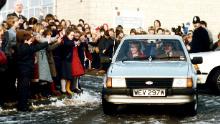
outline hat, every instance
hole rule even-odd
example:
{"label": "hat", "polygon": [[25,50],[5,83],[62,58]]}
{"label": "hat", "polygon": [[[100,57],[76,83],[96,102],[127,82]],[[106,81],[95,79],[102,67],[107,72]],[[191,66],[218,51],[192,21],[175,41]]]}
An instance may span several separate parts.
{"label": "hat", "polygon": [[198,16],[194,16],[193,19],[193,24],[200,23],[200,18]]}

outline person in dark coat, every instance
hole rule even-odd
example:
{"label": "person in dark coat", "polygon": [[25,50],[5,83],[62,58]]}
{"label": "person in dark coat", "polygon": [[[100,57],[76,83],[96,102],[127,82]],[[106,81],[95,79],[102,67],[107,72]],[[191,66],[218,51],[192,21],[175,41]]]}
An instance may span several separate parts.
{"label": "person in dark coat", "polygon": [[89,43],[90,47],[89,45],[90,52],[92,56],[92,68],[95,69],[99,69],[100,65],[99,48],[98,50],[99,38],[99,37],[96,33],[92,33],[92,37],[90,42]]}
{"label": "person in dark coat", "polygon": [[200,18],[197,16],[196,15],[193,19],[193,24],[195,28],[195,31],[194,29],[191,45],[191,50],[189,51],[190,53],[205,52],[210,50],[210,46],[209,48],[210,44],[209,37],[207,30],[201,26],[200,22]]}
{"label": "person in dark coat", "polygon": [[16,89],[15,85],[16,79],[16,74],[14,70],[16,67],[16,61],[14,55],[14,49],[16,45],[16,31],[19,26],[19,22],[18,18],[14,16],[11,16],[7,18],[7,24],[9,29],[4,33],[4,41],[2,43],[2,49],[5,53],[7,57],[8,62],[7,65],[8,67],[5,73],[6,73],[6,77],[4,77],[8,79],[1,84],[3,84],[6,91],[5,90],[5,95],[6,101],[15,101],[16,99],[15,95],[16,93]]}
{"label": "person in dark coat", "polygon": [[62,51],[64,51],[62,43],[63,41],[63,37],[65,33],[64,34],[64,30],[63,28],[59,30],[58,33],[61,38],[62,36],[62,39],[60,40],[62,40],[59,46],[52,50],[53,57],[55,66],[56,73],[56,77],[53,78],[55,79],[53,79],[55,83],[57,88],[64,93],[65,91],[66,93],[65,86],[63,88],[65,89],[61,90],[61,84],[62,68]]}
{"label": "person in dark coat", "polygon": [[107,71],[107,70],[110,65],[113,53],[114,41],[114,40],[111,36],[110,38],[109,31],[106,31],[104,35],[104,37],[103,35],[100,39],[99,45],[98,43],[99,49],[100,53],[99,51],[101,65],[101,69],[105,70],[103,71]]}
{"label": "person in dark coat", "polygon": [[17,43],[16,46],[15,55],[17,63],[17,68],[16,68],[18,84],[17,85],[18,104],[17,107],[18,111],[29,111],[28,103],[28,99],[30,94],[30,83],[33,76],[34,70],[34,53],[38,51],[47,47],[48,47],[48,43],[50,43],[50,41],[42,43],[32,44],[35,39],[35,38],[31,36],[31,32],[30,32],[23,30],[18,30],[16,34],[16,39]]}
{"label": "person in dark coat", "polygon": [[118,47],[121,41],[124,36],[124,34],[123,30],[120,30],[116,29],[116,37],[114,43],[113,54],[114,54]]}
{"label": "person in dark coat", "polygon": [[4,28],[0,25],[0,80],[2,83],[0,85],[0,107],[4,105],[5,99],[5,91],[4,93],[5,88],[5,84],[4,84],[6,80],[6,74],[5,72],[7,68],[7,59],[5,54],[2,50],[2,43],[4,39],[3,36],[4,32]]}
{"label": "person in dark coat", "polygon": [[62,53],[61,58],[62,63],[61,74],[62,72],[61,78],[62,76],[61,84],[61,88],[62,92],[66,92],[70,95],[74,93],[70,90],[70,85],[73,80],[72,72],[71,68],[72,69],[71,63],[72,61],[73,51],[73,47],[75,47],[75,44],[73,40],[74,36],[74,29],[72,28],[67,28],[66,32],[66,36],[64,36],[63,40]]}

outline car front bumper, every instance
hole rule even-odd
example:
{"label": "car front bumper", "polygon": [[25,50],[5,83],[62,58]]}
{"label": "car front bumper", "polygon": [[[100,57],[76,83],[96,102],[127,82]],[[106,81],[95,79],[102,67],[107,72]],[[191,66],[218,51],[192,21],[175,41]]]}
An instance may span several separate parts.
{"label": "car front bumper", "polygon": [[184,104],[192,102],[196,100],[196,96],[197,94],[196,89],[167,89],[167,95],[163,97],[159,97],[139,96],[132,96],[132,89],[116,88],[114,89],[103,89],[103,95],[102,97],[108,102],[110,102],[116,104]]}

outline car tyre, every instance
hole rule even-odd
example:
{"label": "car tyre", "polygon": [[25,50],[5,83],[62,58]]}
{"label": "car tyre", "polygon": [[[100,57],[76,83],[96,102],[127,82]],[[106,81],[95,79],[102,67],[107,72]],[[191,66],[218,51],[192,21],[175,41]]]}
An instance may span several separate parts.
{"label": "car tyre", "polygon": [[112,115],[116,113],[117,107],[118,106],[114,104],[106,101],[103,97],[102,100],[102,106],[104,114],[108,115]]}
{"label": "car tyre", "polygon": [[215,71],[212,76],[210,81],[211,85],[211,87],[215,92],[216,94],[220,94],[220,70],[219,69]]}
{"label": "car tyre", "polygon": [[197,114],[198,102],[198,95],[196,95],[196,100],[192,101],[194,102],[189,103],[186,105],[187,109],[185,110],[187,110],[187,114],[190,116],[195,116]]}

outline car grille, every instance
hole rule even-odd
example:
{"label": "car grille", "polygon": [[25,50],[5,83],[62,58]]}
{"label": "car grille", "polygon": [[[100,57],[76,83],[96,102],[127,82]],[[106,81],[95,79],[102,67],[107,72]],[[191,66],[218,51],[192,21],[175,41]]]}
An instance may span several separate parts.
{"label": "car grille", "polygon": [[[126,84],[128,88],[171,88],[172,86],[173,78],[126,78]],[[145,83],[150,81],[152,83],[153,81],[153,84]]]}

